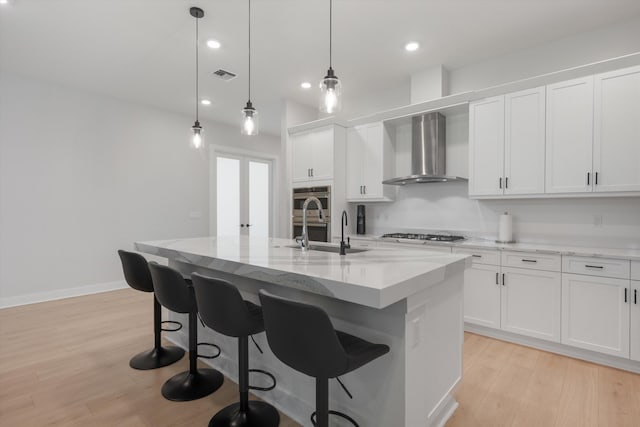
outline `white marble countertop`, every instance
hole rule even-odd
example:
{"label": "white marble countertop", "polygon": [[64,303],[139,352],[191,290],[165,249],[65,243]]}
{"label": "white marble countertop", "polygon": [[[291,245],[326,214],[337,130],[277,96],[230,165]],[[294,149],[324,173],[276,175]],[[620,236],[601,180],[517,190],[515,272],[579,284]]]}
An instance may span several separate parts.
{"label": "white marble countertop", "polygon": [[[145,253],[274,284],[296,288],[342,300],[377,308],[383,308],[440,282],[449,274],[462,271],[469,256],[461,254],[446,254],[422,250],[377,248],[344,256],[333,253],[312,250],[304,252],[295,247],[294,240],[243,236],[239,237],[211,237],[167,240],[135,243],[136,249]],[[315,244],[326,246],[337,246],[328,244]]]}
{"label": "white marble countertop", "polygon": [[[488,240],[475,238],[471,238],[466,240],[454,242],[441,242],[425,241],[423,246],[444,246],[473,249],[489,249],[507,251],[550,253],[571,256],[569,255],[592,257],[598,257],[631,260],[636,261],[640,261],[640,248],[614,248],[588,247],[556,244],[530,243],[508,243],[506,244]],[[420,244],[415,242],[400,241],[390,238],[384,238],[374,235],[354,235],[349,237],[355,240],[369,240],[379,242],[388,243],[413,245]]]}

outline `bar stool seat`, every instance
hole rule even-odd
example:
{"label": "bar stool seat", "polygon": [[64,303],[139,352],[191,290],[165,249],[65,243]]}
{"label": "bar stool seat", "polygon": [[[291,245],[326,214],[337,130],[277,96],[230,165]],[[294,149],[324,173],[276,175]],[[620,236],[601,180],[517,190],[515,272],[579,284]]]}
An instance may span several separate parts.
{"label": "bar stool seat", "polygon": [[270,348],[281,361],[293,369],[316,379],[316,411],[310,416],[313,426],[328,427],[329,414],[338,416],[359,427],[354,419],[341,412],[329,410],[328,380],[336,377],[347,394],[352,397],[338,377],[353,371],[389,352],[389,346],[382,344],[375,344],[347,333],[335,330],[326,312],[319,307],[276,296],[261,289],[259,295],[263,309],[267,338]]}
{"label": "bar stool seat", "polygon": [[[179,322],[167,321],[162,321],[161,306],[154,294],[153,305],[154,317],[153,321],[154,325],[154,348],[140,353],[131,358],[129,364],[132,368],[140,370],[149,370],[167,366],[176,362],[182,358],[185,352],[182,348],[174,346],[161,346],[161,331],[175,331],[179,330],[183,327]],[[143,256],[137,253],[122,250],[118,250],[118,254],[121,259],[125,280],[132,289],[153,294],[154,290],[152,280],[147,261]],[[176,326],[173,328],[163,328],[162,324],[170,324]]]}
{"label": "bar stool seat", "polygon": [[174,401],[190,401],[204,397],[214,392],[222,386],[224,378],[220,372],[214,369],[197,368],[197,345],[197,318],[198,314],[193,286],[182,277],[181,273],[172,268],[154,263],[149,263],[149,269],[153,280],[153,284],[158,301],[170,310],[179,313],[188,313],[189,319],[189,370],[175,375],[164,383],[161,392],[166,399]]}
{"label": "bar stool seat", "polygon": [[[213,278],[194,273],[192,277],[198,310],[205,324],[214,330],[225,335],[238,338],[239,392],[240,398],[239,402],[230,405],[216,413],[209,423],[209,427],[275,427],[279,425],[279,412],[271,405],[262,401],[249,401],[248,396],[249,389],[256,389],[267,391],[275,388],[276,384],[275,378],[270,373],[255,369],[249,369],[248,354],[248,337],[264,331],[264,323],[262,309],[257,305],[243,299],[238,289],[227,281]],[[259,387],[249,386],[249,372],[257,372],[268,375],[274,383],[271,387]],[[263,351],[258,347],[259,352]]]}

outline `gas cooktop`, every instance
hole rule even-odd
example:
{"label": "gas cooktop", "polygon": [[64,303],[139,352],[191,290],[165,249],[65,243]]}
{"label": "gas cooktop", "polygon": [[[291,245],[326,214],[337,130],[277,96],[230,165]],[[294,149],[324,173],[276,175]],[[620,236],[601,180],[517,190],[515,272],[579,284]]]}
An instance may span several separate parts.
{"label": "gas cooktop", "polygon": [[443,242],[451,242],[465,239],[465,237],[457,235],[437,234],[428,234],[406,233],[391,233],[385,234],[381,237],[383,238],[407,239],[412,240],[434,241]]}

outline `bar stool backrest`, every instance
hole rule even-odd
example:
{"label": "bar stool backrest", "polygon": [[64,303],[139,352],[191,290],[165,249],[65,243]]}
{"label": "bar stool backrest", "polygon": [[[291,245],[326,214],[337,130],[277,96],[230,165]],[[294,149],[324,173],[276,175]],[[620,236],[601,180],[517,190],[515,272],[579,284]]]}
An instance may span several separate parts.
{"label": "bar stool backrest", "polygon": [[192,287],[187,284],[180,272],[170,267],[158,264],[153,261],[148,264],[152,279],[155,295],[161,305],[172,311],[179,313],[189,313],[195,311],[195,300]]}
{"label": "bar stool backrest", "polygon": [[206,325],[218,332],[231,337],[241,337],[253,334],[255,329],[248,309],[238,289],[228,281],[193,273],[191,276],[195,293],[199,314]]}
{"label": "bar stool backrest", "polygon": [[134,289],[145,292],[154,292],[153,284],[146,259],[140,254],[123,250],[118,250],[118,254],[121,260],[125,279],[129,286]]}
{"label": "bar stool backrest", "polygon": [[261,289],[260,298],[263,310],[267,338],[270,347],[276,356],[283,362],[295,370],[316,378],[333,378],[346,372],[348,365],[347,357],[333,326],[326,312],[317,306],[306,304],[276,296]]}

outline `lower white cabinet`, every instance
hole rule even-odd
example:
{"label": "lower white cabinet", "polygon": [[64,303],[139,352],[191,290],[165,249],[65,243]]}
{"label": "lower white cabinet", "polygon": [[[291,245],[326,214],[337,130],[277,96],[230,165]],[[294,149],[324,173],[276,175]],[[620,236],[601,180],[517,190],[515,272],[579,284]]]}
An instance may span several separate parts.
{"label": "lower white cabinet", "polygon": [[500,266],[488,265],[474,263],[473,267],[465,269],[464,288],[464,321],[470,323],[495,328],[500,328],[501,302],[501,289],[499,273]]}
{"label": "lower white cabinet", "polygon": [[561,300],[561,273],[517,268],[502,267],[501,309],[501,328],[506,331],[552,341],[560,342]]}
{"label": "lower white cabinet", "polygon": [[630,352],[630,297],[629,292],[630,281],[622,279],[571,274],[562,274],[562,343],[586,349],[621,357],[629,358]]}
{"label": "lower white cabinet", "polygon": [[640,281],[633,280],[631,283],[631,291],[629,296],[630,306],[630,358],[636,361],[640,361]]}

